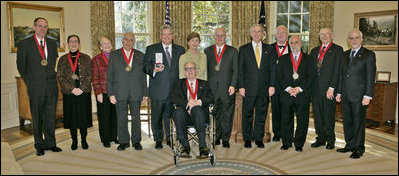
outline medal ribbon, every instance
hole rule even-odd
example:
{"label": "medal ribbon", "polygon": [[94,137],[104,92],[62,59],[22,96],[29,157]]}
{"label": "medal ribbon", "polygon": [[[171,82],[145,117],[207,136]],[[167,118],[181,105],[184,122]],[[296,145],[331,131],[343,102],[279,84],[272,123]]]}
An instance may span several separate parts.
{"label": "medal ribbon", "polygon": [[186,79],[186,85],[192,98],[195,100],[196,98],[197,93],[198,89],[198,78],[196,81],[196,86],[194,94],[193,91],[191,89],[189,85],[188,79]]}
{"label": "medal ribbon", "polygon": [[276,50],[278,54],[278,58],[279,57],[284,53],[288,46],[288,41],[287,41],[283,50],[280,52],[279,51],[278,43],[276,43]]}
{"label": "medal ribbon", "polygon": [[73,72],[75,73],[77,66],[78,60],[80,55],[80,51],[78,51],[76,58],[75,64],[72,63],[72,61],[70,53],[68,53],[68,56],[69,62]]}
{"label": "medal ribbon", "polygon": [[108,60],[102,51],[101,55],[102,53],[102,57],[107,66],[108,66]]}
{"label": "medal ribbon", "polygon": [[319,53],[319,61],[318,59],[319,63],[321,63],[327,50],[329,49],[330,46],[331,48],[332,42],[330,42],[330,43],[325,49],[323,53],[322,52],[321,54],[322,46],[320,46]]}
{"label": "medal ribbon", "polygon": [[224,52],[226,48],[226,44],[224,44],[224,46],[219,57],[218,58],[217,51],[217,47],[215,44],[214,51],[217,64],[219,64],[223,55]]}
{"label": "medal ribbon", "polygon": [[46,43],[44,37],[43,39],[44,43],[43,41],[43,48],[39,45],[38,41],[35,34],[34,33],[34,38],[37,46],[39,50],[39,52],[41,55],[43,60],[46,60],[45,55],[45,49]]}
{"label": "medal ribbon", "polygon": [[299,57],[298,60],[297,64],[296,64],[292,53],[289,55],[291,55],[291,59],[293,66],[295,72],[297,72],[297,70],[301,61],[302,57],[302,52],[301,52]]}
{"label": "medal ribbon", "polygon": [[130,54],[129,59],[127,59],[127,57],[125,53],[123,48],[121,49],[125,60],[128,66],[131,66],[129,64],[132,58],[133,53],[134,51],[132,47]]}

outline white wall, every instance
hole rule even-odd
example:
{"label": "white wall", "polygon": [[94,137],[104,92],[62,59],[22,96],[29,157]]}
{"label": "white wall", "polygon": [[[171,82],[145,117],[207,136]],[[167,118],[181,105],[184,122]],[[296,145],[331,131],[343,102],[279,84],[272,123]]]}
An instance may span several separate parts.
{"label": "white wall", "polygon": [[[17,126],[19,122],[18,121],[17,91],[15,77],[20,75],[19,74],[16,67],[16,53],[10,53],[9,43],[9,39],[7,7],[7,2],[1,0],[1,67],[1,129]],[[64,43],[66,47],[66,39],[68,35],[75,34],[79,36],[81,40],[81,51],[92,57],[90,22],[90,1],[48,1],[17,1],[19,2],[40,5],[44,5],[62,7],[64,8],[64,16],[65,38]],[[65,52],[63,52],[58,54],[61,56],[65,54]],[[93,110],[96,111],[94,106]],[[67,47],[65,51],[68,51]]]}
{"label": "white wall", "polygon": [[[333,30],[334,34],[334,42],[344,48],[345,51],[349,49],[347,42],[347,33],[354,28],[354,13],[370,12],[377,11],[394,10],[398,10],[398,3],[394,1],[335,1],[334,16],[334,26]],[[377,71],[391,71],[391,82],[398,82],[398,50],[394,51],[375,51],[376,55],[376,59]],[[396,110],[396,123],[398,123],[398,107]],[[398,98],[397,100],[397,108],[398,106]]]}

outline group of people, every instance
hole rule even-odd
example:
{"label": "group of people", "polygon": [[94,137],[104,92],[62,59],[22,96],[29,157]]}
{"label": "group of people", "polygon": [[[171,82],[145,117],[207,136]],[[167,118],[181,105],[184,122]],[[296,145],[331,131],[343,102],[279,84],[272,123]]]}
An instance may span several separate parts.
{"label": "group of people", "polygon": [[[142,150],[141,139],[140,106],[147,101],[147,95],[151,101],[151,128],[156,149],[162,149],[164,136],[166,136],[166,145],[170,145],[170,118],[175,118],[177,137],[183,148],[183,153],[190,154],[190,148],[187,136],[187,124],[194,123],[199,139],[199,148],[200,156],[208,156],[208,151],[205,141],[205,122],[209,115],[208,106],[214,104],[216,127],[215,144],[228,148],[232,130],[236,95],[236,89],[243,98],[242,111],[242,130],[245,148],[251,148],[253,140],[258,148],[264,148],[263,142],[269,99],[271,99],[272,111],[273,141],[282,141],[281,150],[287,150],[294,144],[296,151],[302,152],[308,130],[310,101],[312,101],[317,139],[310,146],[314,148],[326,145],[327,150],[335,149],[335,102],[342,101],[346,147],[337,152],[352,152],[351,158],[360,158],[364,152],[365,122],[365,114],[367,106],[372,98],[376,68],[374,52],[362,47],[362,32],[355,29],[348,34],[348,41],[353,48],[343,53],[343,48],[333,43],[333,32],[327,28],[321,29],[319,35],[322,44],[312,49],[310,56],[302,51],[302,39],[298,36],[291,36],[288,41],[288,29],[284,26],[277,27],[276,42],[270,45],[262,42],[264,35],[262,25],[255,24],[250,27],[251,42],[244,45],[237,49],[226,44],[226,31],[222,28],[217,28],[214,34],[215,44],[205,49],[203,53],[199,51],[200,35],[194,31],[187,36],[187,51],[181,46],[173,43],[174,34],[171,26],[165,25],[160,28],[160,42],[147,47],[145,54],[133,48],[136,38],[130,31],[124,34],[121,48],[113,51],[111,38],[102,36],[98,43],[102,52],[92,58],[79,51],[80,43],[79,35],[69,35],[67,41],[70,52],[60,57],[55,71],[58,55],[55,41],[45,38],[48,27],[48,21],[41,17],[34,19],[34,35],[20,43],[17,55],[17,68],[27,86],[33,121],[36,154],[41,157],[46,149],[56,152],[62,151],[55,143],[55,112],[58,93],[57,78],[60,85],[63,98],[64,128],[70,130],[72,141],[71,150],[78,149],[77,128],[80,130],[82,149],[88,149],[87,136],[87,128],[92,127],[91,91],[93,87],[97,102],[100,139],[105,147],[110,147],[112,142],[119,144],[116,150],[124,150],[132,145],[135,150]],[[131,135],[128,129],[128,111],[131,115]],[[297,120],[296,130],[294,126],[294,113]],[[149,76],[148,95],[146,74]]]}

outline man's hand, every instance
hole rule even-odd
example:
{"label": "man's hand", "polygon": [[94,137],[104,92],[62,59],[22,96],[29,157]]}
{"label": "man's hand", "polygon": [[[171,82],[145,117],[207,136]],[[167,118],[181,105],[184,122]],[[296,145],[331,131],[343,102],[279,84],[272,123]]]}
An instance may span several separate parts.
{"label": "man's hand", "polygon": [[240,88],[239,90],[239,94],[244,97],[245,97],[245,88]]}
{"label": "man's hand", "polygon": [[154,72],[162,72],[163,71],[165,67],[164,64],[160,64],[162,65],[159,67],[155,66],[158,64],[154,64]]}
{"label": "man's hand", "polygon": [[369,104],[371,100],[371,99],[363,97],[362,104],[364,106],[370,105]]}
{"label": "man's hand", "polygon": [[144,95],[143,98],[141,102],[142,105],[146,103],[146,97]]}
{"label": "man's hand", "polygon": [[98,102],[102,103],[103,101],[103,94],[98,94],[97,97]]}
{"label": "man's hand", "polygon": [[335,98],[337,102],[341,102],[341,94],[337,94],[337,96]]}
{"label": "man's hand", "polygon": [[235,92],[235,88],[232,86],[230,86],[228,91],[229,95],[230,96],[234,94]]}
{"label": "man's hand", "polygon": [[334,98],[334,90],[332,89],[328,89],[327,93],[326,94],[327,99],[333,100]]}
{"label": "man's hand", "polygon": [[273,87],[269,87],[268,94],[269,92],[269,96],[270,98],[273,94],[274,96],[275,91],[275,88]]}
{"label": "man's hand", "polygon": [[114,95],[110,96],[110,101],[112,104],[116,104],[117,102],[117,101]]}
{"label": "man's hand", "polygon": [[72,90],[72,94],[75,94],[73,95],[78,96],[82,94],[84,92],[79,88],[75,88]]}
{"label": "man's hand", "polygon": [[296,91],[295,93],[296,89],[294,88],[289,88],[288,93],[289,93],[291,97],[292,96],[296,97]]}

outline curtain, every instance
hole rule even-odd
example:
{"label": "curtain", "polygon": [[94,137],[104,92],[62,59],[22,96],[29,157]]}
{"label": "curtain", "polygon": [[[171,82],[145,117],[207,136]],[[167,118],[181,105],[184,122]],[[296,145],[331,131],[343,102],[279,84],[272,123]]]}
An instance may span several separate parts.
{"label": "curtain", "polygon": [[100,53],[101,52],[98,43],[99,36],[100,37],[104,35],[109,37],[112,42],[113,46],[114,49],[115,47],[115,30],[114,9],[114,1],[91,1],[91,26],[92,48],[92,56],[94,56]]}
{"label": "curtain", "polygon": [[334,1],[311,1],[310,4],[310,17],[309,21],[310,23],[309,44],[309,49],[308,53],[310,53],[311,49],[321,44],[319,38],[319,33],[320,29],[324,28],[328,28],[333,29],[334,17]]}

